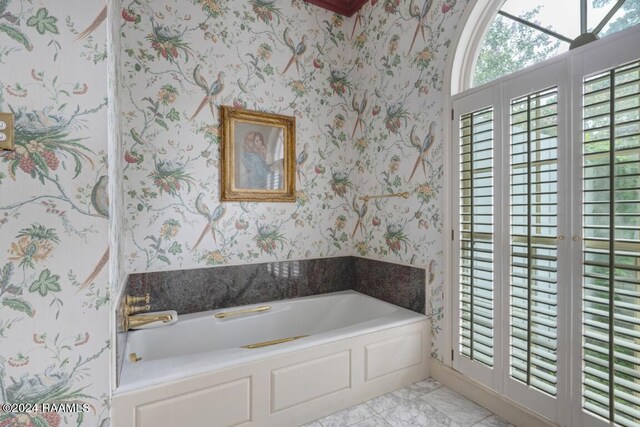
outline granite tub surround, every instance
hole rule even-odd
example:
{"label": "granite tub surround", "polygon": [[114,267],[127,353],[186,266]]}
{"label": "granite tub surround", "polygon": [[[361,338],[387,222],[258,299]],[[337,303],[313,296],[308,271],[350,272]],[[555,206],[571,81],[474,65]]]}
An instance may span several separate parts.
{"label": "granite tub surround", "polygon": [[425,314],[426,273],[424,269],[357,257],[352,257],[353,290],[363,293],[376,298],[420,313]]}
{"label": "granite tub surround", "polygon": [[352,261],[349,257],[277,262],[185,270],[133,274],[129,276],[127,294],[139,296],[149,293],[151,298],[151,311],[175,310],[180,314],[184,314],[285,299],[314,295],[351,289],[352,277]]}
{"label": "granite tub surround", "polygon": [[354,257],[336,257],[295,261],[288,261],[184,270],[130,274],[125,292],[129,295],[141,296],[149,292],[151,311],[175,310],[180,314],[184,314],[320,294],[351,289],[420,313],[425,314],[425,269]]}

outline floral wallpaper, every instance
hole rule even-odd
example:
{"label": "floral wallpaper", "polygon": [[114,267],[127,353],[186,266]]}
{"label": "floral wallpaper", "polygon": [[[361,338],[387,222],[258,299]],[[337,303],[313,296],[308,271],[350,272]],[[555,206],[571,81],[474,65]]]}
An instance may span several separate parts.
{"label": "floral wallpaper", "polygon": [[[122,43],[122,126],[125,149],[124,160],[125,203],[127,236],[124,251],[128,269],[137,272],[265,261],[346,255],[351,253],[349,219],[352,215],[352,200],[358,194],[354,185],[357,175],[356,150],[352,143],[351,99],[356,95],[359,71],[353,50],[348,42],[350,27],[344,18],[298,0],[290,1],[253,0],[238,2],[222,0],[136,0],[123,4]],[[220,203],[219,105],[228,105],[295,116],[297,120],[297,202],[292,204],[264,203]]]}
{"label": "floral wallpaper", "polygon": [[109,424],[109,292],[106,259],[109,206],[106,191],[106,96],[106,60],[105,29],[100,17],[105,3],[101,0],[70,0],[63,2],[36,0],[0,0],[0,111],[15,114],[16,151],[0,153],[0,324],[0,402],[5,403],[65,403],[86,404],[87,412],[67,413],[0,413],[0,426],[57,426],[62,425],[99,426]]}
{"label": "floral wallpaper", "polygon": [[[453,32],[466,0],[371,1],[353,18],[344,18],[299,1],[252,0],[241,2],[221,0],[135,0],[124,4],[122,30],[122,73],[125,204],[127,234],[124,253],[128,270],[138,272],[276,260],[334,256],[351,254],[428,268],[431,315],[437,320],[434,324],[434,355],[441,357],[440,321],[443,315],[442,250],[442,194],[443,190],[442,95],[444,64]],[[219,203],[219,104],[297,116],[297,200],[296,204]],[[393,193],[410,191],[408,200],[393,198],[365,203],[358,199],[360,195]]]}
{"label": "floral wallpaper", "polygon": [[[428,272],[428,311],[433,317],[433,356],[441,358],[443,199],[442,85],[445,61],[452,33],[468,0],[372,0],[354,17],[344,18],[298,0],[124,0],[119,15],[120,36],[118,97],[122,146],[122,165],[124,224],[123,248],[125,270],[135,272],[331,256],[353,255],[424,267]],[[109,342],[108,217],[110,213],[107,164],[107,145],[107,80],[106,11],[103,0],[0,0],[0,111],[13,111],[16,118],[16,151],[0,153],[0,271],[0,399],[4,402],[49,401],[90,404],[89,412],[60,414],[0,414],[0,426],[108,425],[109,421]],[[219,104],[297,116],[297,202],[292,204],[219,203]],[[357,196],[409,191],[410,197],[361,202]]]}
{"label": "floral wallpaper", "polygon": [[350,116],[359,121],[352,143],[358,154],[356,165],[358,173],[355,184],[361,194],[385,194],[409,191],[411,196],[407,199],[397,198],[380,199],[362,207],[354,204],[353,209],[363,226],[353,236],[352,243],[355,254],[387,261],[418,265],[427,269],[427,313],[432,319],[432,356],[443,360],[444,335],[442,330],[444,317],[443,240],[448,234],[443,230],[444,176],[443,110],[445,65],[457,24],[469,0],[390,0],[378,1],[372,0],[357,15],[353,27],[357,61],[361,66],[361,89],[353,104]]}

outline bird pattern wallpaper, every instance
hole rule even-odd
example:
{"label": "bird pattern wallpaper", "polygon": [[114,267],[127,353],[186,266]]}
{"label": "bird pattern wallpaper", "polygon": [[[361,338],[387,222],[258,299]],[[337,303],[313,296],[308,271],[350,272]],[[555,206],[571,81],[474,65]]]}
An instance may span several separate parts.
{"label": "bird pattern wallpaper", "polygon": [[[434,354],[441,358],[442,281],[443,191],[442,91],[444,66],[454,28],[467,2],[459,0],[373,0],[351,18],[345,18],[300,1],[150,0],[123,4],[121,60],[122,134],[124,146],[125,249],[126,269],[137,272],[332,256],[355,255],[428,268],[431,315],[434,319]],[[296,203],[220,203],[220,174],[220,104],[297,117]],[[391,198],[363,202],[358,196],[395,193],[409,191],[409,199]]]}
{"label": "bird pattern wallpaper", "polygon": [[109,208],[107,189],[107,102],[106,31],[103,14],[104,2],[99,0],[42,1],[38,0],[0,0],[0,111],[13,113],[15,120],[15,151],[0,152],[0,402],[5,403],[82,403],[88,405],[88,412],[68,413],[0,413],[0,426],[105,426],[109,424],[109,292],[106,256]]}
{"label": "bird pattern wallpaper", "polygon": [[[44,401],[89,403],[90,412],[63,414],[0,414],[0,426],[108,426],[110,378],[108,243],[108,161],[122,165],[124,210],[123,241],[126,271],[136,272],[332,256],[355,255],[427,268],[430,293],[426,309],[433,319],[433,355],[442,359],[442,212],[443,190],[442,91],[444,66],[456,25],[468,0],[371,0],[357,15],[347,19],[298,0],[126,0],[119,9],[120,118],[123,159],[107,159],[107,11],[103,0],[0,0],[0,111],[13,111],[16,119],[16,151],[0,153],[0,347],[0,399],[4,402]],[[224,104],[297,117],[297,202],[289,204],[263,203],[219,203],[219,107]],[[410,197],[363,201],[357,196],[410,191]]]}

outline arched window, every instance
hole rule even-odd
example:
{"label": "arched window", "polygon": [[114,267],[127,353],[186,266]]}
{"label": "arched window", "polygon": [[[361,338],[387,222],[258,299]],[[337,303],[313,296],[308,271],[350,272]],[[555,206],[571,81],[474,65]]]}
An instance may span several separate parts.
{"label": "arched window", "polygon": [[541,0],[533,2],[529,0],[506,0],[501,6],[488,30],[480,47],[471,81],[474,87],[551,58],[568,50],[615,33],[640,23],[640,0]]}
{"label": "arched window", "polygon": [[[490,0],[476,3],[468,12],[450,68],[451,106],[449,180],[452,190],[450,209],[452,236],[449,271],[452,285],[452,368],[559,424],[570,426],[640,426],[640,49],[639,0]],[[509,31],[491,41],[492,31]],[[572,6],[575,13],[557,11]],[[555,14],[563,19],[541,19]],[[518,30],[529,34],[519,39]]]}

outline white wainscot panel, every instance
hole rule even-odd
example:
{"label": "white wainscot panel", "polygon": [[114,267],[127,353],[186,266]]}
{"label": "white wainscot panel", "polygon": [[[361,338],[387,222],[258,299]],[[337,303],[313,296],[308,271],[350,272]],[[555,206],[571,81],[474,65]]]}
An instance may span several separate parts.
{"label": "white wainscot panel", "polygon": [[203,420],[210,420],[210,425],[233,426],[242,424],[251,420],[251,379],[247,377],[238,380],[160,400],[136,407],[136,426],[144,427],[200,425]]}
{"label": "white wainscot panel", "polygon": [[113,427],[173,427],[177,426],[238,427],[277,427],[301,425],[428,377],[428,329],[426,321],[420,321],[280,355],[257,360],[253,362],[115,395],[112,404]]}
{"label": "white wainscot panel", "polygon": [[303,403],[308,402],[335,392],[349,388],[351,384],[350,378],[351,374],[351,351],[344,351],[339,353],[333,354],[290,366],[273,370],[271,374],[271,409],[272,413]]}
{"label": "white wainscot panel", "polygon": [[423,358],[422,350],[423,346],[421,333],[417,332],[412,334],[392,338],[365,346],[365,380],[369,381],[394,372],[420,364]]}

